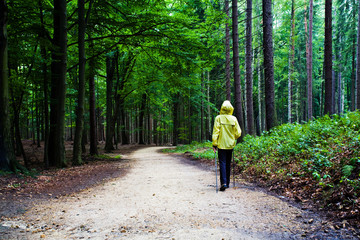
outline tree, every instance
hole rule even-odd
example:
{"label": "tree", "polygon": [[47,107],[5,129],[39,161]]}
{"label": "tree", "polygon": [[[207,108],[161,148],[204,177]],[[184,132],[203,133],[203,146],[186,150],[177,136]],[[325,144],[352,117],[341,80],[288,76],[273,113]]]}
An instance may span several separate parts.
{"label": "tree", "polygon": [[0,169],[6,171],[11,170],[15,170],[15,155],[13,150],[11,136],[9,112],[8,105],[9,100],[8,77],[8,57],[7,50],[8,52],[7,39],[7,6],[5,0],[1,0],[0,3],[0,73],[0,113]]}
{"label": "tree", "polygon": [[246,17],[247,15],[246,28],[246,97],[247,109],[246,107],[247,113],[247,133],[253,135],[254,133],[254,121],[253,98],[253,75],[252,62],[253,58],[252,53],[252,0],[247,0],[247,6],[246,13],[247,11]]}
{"label": "tree", "polygon": [[291,25],[289,50],[289,64],[288,69],[289,67],[288,86],[288,122],[291,123],[293,119],[292,113],[293,109],[293,95],[294,75],[293,77],[294,72],[294,68],[295,48],[295,36],[294,38],[295,32],[295,0],[292,0],[291,9]]}
{"label": "tree", "polygon": [[[230,64],[231,60],[230,55],[230,29],[229,24],[227,21],[225,24],[225,48],[226,60],[225,65],[226,85],[226,99],[230,101],[231,101],[231,79]],[[227,0],[225,0],[225,10],[226,18],[228,21],[230,17],[229,10],[229,1]]]}
{"label": "tree", "polygon": [[357,63],[356,80],[357,84],[356,91],[356,108],[359,109],[360,109],[360,2],[358,5],[358,25],[357,42]]}
{"label": "tree", "polygon": [[334,113],[333,108],[334,103],[333,100],[333,82],[332,73],[333,75],[332,68],[332,13],[332,0],[325,0],[325,30],[324,53],[324,64],[325,86],[325,93],[324,114],[328,114],[331,115]]}
{"label": "tree", "polygon": [[73,146],[73,165],[80,165],[82,162],[82,150],[81,145],[82,137],[84,122],[84,111],[85,89],[85,61],[86,57],[85,52],[85,31],[86,27],[85,22],[85,4],[84,0],[78,0],[78,38],[79,60],[79,71],[78,75],[79,80],[78,89],[78,99],[77,103],[78,103],[76,115],[76,125],[75,136]]}
{"label": "tree", "polygon": [[51,84],[50,123],[49,150],[48,152],[50,165],[60,167],[64,166],[66,162],[65,153],[64,137],[65,125],[65,100],[66,84],[67,62],[67,21],[66,10],[67,0],[54,0],[54,9],[53,13],[54,17],[54,31],[51,68]]}
{"label": "tree", "polygon": [[274,71],[273,50],[272,27],[272,0],[264,0],[262,5],[263,9],[263,41],[264,63],[265,87],[265,96],[266,118],[266,130],[269,130],[276,125],[275,107],[274,76]]}
{"label": "tree", "polygon": [[308,112],[308,118],[310,121],[313,117],[313,104],[312,83],[312,67],[313,43],[313,32],[312,34],[313,28],[313,0],[309,0],[309,22],[308,35],[307,62],[307,80],[308,92],[307,96]]}
{"label": "tree", "polygon": [[238,40],[239,42],[238,29],[238,5],[237,0],[232,0],[232,26],[233,48],[233,59],[234,75],[235,97],[235,115],[237,118],[239,122],[239,124],[243,132],[243,133],[238,141],[242,141],[246,131],[245,131],[244,127],[243,114],[242,106],[241,87],[240,74],[239,53],[239,45]]}

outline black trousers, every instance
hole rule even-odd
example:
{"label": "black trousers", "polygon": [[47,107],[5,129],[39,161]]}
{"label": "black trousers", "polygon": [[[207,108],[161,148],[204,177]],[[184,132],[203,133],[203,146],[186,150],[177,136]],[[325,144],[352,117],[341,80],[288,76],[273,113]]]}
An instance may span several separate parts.
{"label": "black trousers", "polygon": [[218,152],[219,163],[220,171],[220,181],[221,185],[226,184],[229,188],[230,183],[231,165],[232,155],[233,149],[229,150],[219,149]]}

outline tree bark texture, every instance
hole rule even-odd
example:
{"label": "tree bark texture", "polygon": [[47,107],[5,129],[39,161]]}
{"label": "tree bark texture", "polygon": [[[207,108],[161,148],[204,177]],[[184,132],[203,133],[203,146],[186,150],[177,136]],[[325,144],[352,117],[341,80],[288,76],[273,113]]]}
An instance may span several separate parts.
{"label": "tree bark texture", "polygon": [[145,93],[142,95],[141,110],[140,108],[139,121],[139,130],[140,128],[139,137],[139,144],[145,144],[144,137],[145,139],[145,128],[144,124],[145,120],[144,115],[145,117],[146,106],[147,96]]}
{"label": "tree bark texture", "polygon": [[274,88],[274,71],[273,50],[272,27],[272,0],[263,0],[263,44],[264,60],[265,94],[266,120],[266,130],[268,131],[276,125],[275,105],[274,101],[275,97]]}
{"label": "tree bark texture", "polygon": [[[294,97],[293,91],[294,81],[293,77],[294,69],[295,47],[294,30],[295,32],[295,2],[296,1],[292,0],[291,11],[291,25],[290,36],[289,57],[289,62],[288,83],[288,122],[291,123],[293,122],[293,95]],[[306,22],[305,20],[305,24],[306,26]]]}
{"label": "tree bark texture", "polygon": [[237,118],[240,126],[243,132],[243,133],[238,141],[242,141],[244,136],[246,132],[244,128],[243,113],[242,107],[241,86],[240,75],[239,54],[239,50],[238,23],[238,5],[237,0],[232,0],[232,22],[233,52],[233,58],[234,76],[235,98],[235,115]]}
{"label": "tree bark texture", "polygon": [[[225,29],[225,41],[226,61],[225,71],[226,79],[226,99],[230,101],[231,101],[231,72],[230,67],[231,62],[230,51],[230,29],[229,24],[230,23],[226,22]],[[229,1],[227,0],[225,0],[225,12],[228,20],[230,19],[229,6]]]}
{"label": "tree bark texture", "polygon": [[357,59],[356,80],[356,109],[360,109],[360,4],[359,2],[358,11],[358,25],[357,42]]}
{"label": "tree bark texture", "polygon": [[113,116],[113,97],[114,99],[113,92],[113,79],[115,68],[115,66],[113,57],[107,56],[106,61],[106,71],[107,75],[106,82],[106,113],[106,135],[105,150],[108,152],[114,150],[113,142],[114,130],[114,125],[112,124]]}
{"label": "tree bark texture", "polygon": [[76,125],[74,141],[73,148],[73,165],[80,165],[82,162],[82,149],[81,145],[82,141],[82,137],[84,122],[84,112],[85,90],[85,65],[86,61],[85,48],[85,27],[86,29],[85,22],[85,4],[84,0],[78,0],[78,38],[79,60],[79,71],[78,80],[79,78],[78,87],[78,102],[76,114]]}
{"label": "tree bark texture", "polygon": [[97,145],[97,133],[96,112],[96,106],[95,85],[95,81],[93,68],[94,64],[93,60],[90,60],[89,65],[90,65],[89,82],[89,108],[90,114],[89,112],[90,132],[90,155],[94,155],[98,154]]}
{"label": "tree bark texture", "polygon": [[173,98],[173,146],[177,146],[178,144],[178,137],[179,119],[179,101],[180,95],[178,92]]}
{"label": "tree bark texture", "polygon": [[332,57],[333,59],[332,52],[332,0],[326,0],[325,3],[325,29],[324,52],[324,61],[325,89],[324,110],[324,114],[328,114],[331,115],[334,113],[333,110],[333,95],[332,62]]}
{"label": "tree bark texture", "polygon": [[246,27],[246,89],[247,117],[247,133],[253,135],[255,134],[254,127],[254,121],[253,98],[253,75],[252,62],[253,58],[252,53],[252,0],[247,0],[247,7],[246,11],[247,13],[246,18],[247,16]]}
{"label": "tree bark texture", "polygon": [[0,0],[0,169],[7,171],[11,170],[15,171],[15,154],[13,150],[12,142],[11,138],[10,121],[9,111],[8,106],[9,100],[8,77],[8,56],[7,33],[7,6],[5,0]]}
{"label": "tree bark texture", "polygon": [[67,21],[66,10],[67,0],[54,0],[54,30],[53,45],[51,69],[52,74],[51,77],[51,84],[50,123],[49,146],[49,162],[51,166],[63,167],[66,163],[64,142],[65,120],[65,102],[67,62]]}
{"label": "tree bark texture", "polygon": [[309,30],[308,37],[307,60],[307,80],[308,86],[307,90],[308,90],[307,96],[308,112],[308,120],[312,120],[313,116],[313,103],[312,98],[313,100],[312,87],[312,70],[313,64],[312,60],[313,52],[312,45],[313,35],[312,30],[313,32],[313,0],[309,0],[309,25],[308,32]]}

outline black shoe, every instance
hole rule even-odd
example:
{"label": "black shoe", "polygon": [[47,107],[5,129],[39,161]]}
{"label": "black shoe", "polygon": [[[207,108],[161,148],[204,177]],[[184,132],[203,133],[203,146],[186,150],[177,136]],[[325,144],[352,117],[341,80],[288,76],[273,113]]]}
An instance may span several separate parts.
{"label": "black shoe", "polygon": [[226,188],[228,188],[227,185],[223,184],[220,188],[220,191],[225,191]]}

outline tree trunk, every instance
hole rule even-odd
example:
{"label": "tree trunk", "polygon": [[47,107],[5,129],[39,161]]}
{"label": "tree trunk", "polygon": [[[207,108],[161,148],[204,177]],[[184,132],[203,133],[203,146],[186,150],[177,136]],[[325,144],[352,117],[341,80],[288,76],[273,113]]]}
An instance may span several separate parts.
{"label": "tree trunk", "polygon": [[360,109],[360,2],[358,5],[358,25],[357,42],[357,62],[356,79],[356,109]]}
{"label": "tree trunk", "polygon": [[[226,21],[225,30],[225,41],[226,61],[225,71],[226,79],[226,99],[230,101],[231,101],[231,80],[230,63],[231,59],[230,54],[230,28],[228,23]],[[227,20],[230,19],[229,6],[229,1],[227,0],[225,0],[225,11]]]}
{"label": "tree trunk", "polygon": [[235,97],[235,115],[237,118],[239,122],[239,124],[243,132],[243,133],[238,141],[242,141],[244,136],[246,132],[244,128],[243,113],[242,107],[241,86],[240,76],[239,55],[239,45],[238,40],[239,42],[238,31],[238,5],[237,0],[232,0],[232,24],[233,30],[232,34],[233,38],[233,59],[234,75]]}
{"label": "tree trunk", "polygon": [[[93,60],[90,60],[89,64],[90,68],[89,73],[89,108],[90,114],[89,112],[90,132],[90,155],[94,155],[98,154],[97,145],[97,134],[96,113],[96,105],[95,86],[94,65],[95,65]],[[94,44],[90,43],[90,47]]]}
{"label": "tree trunk", "polygon": [[139,136],[139,144],[145,144],[144,140],[145,134],[144,118],[146,107],[147,94],[146,96],[145,92],[142,96],[141,106],[139,118],[139,127],[140,131]]}
{"label": "tree trunk", "polygon": [[270,0],[263,0],[263,32],[264,62],[265,84],[265,96],[266,118],[266,130],[268,131],[276,125],[275,105],[274,101],[275,97],[274,88],[274,73],[273,50],[272,27],[272,5],[271,7],[272,1]]}
{"label": "tree trunk", "polygon": [[253,87],[252,58],[253,60],[252,51],[252,0],[247,0],[247,7],[246,36],[246,95],[247,101],[246,99],[247,107],[247,128],[248,134],[254,135],[255,134],[254,129],[254,122],[253,99]]}
{"label": "tree trunk", "polygon": [[179,101],[180,95],[178,92],[173,98],[173,146],[177,146],[178,144],[178,137],[179,119],[178,113],[179,107]]}
{"label": "tree trunk", "polygon": [[[49,167],[48,151],[49,133],[49,112],[48,85],[48,75],[47,56],[47,52],[45,44],[43,42],[45,41],[40,41],[40,51],[42,59],[42,70],[43,84],[44,100],[43,104],[44,110],[44,165],[46,169]],[[41,30],[39,33],[39,38],[43,40],[45,40],[45,26],[43,10],[42,6],[42,2],[43,1],[39,0],[40,12]]]}
{"label": "tree trunk", "polygon": [[325,29],[324,52],[324,65],[325,85],[324,114],[328,114],[331,115],[334,113],[333,110],[333,90],[332,67],[332,0],[325,0]]}
{"label": "tree trunk", "polygon": [[307,59],[307,87],[308,85],[307,92],[308,115],[308,120],[312,120],[313,116],[313,103],[312,98],[313,100],[312,87],[312,66],[313,68],[312,58],[313,52],[312,48],[313,32],[312,34],[313,28],[313,0],[309,0],[309,29],[308,38]]}
{"label": "tree trunk", "polygon": [[72,159],[74,165],[78,165],[82,164],[82,137],[84,122],[84,112],[85,90],[85,66],[86,62],[85,47],[85,32],[86,28],[85,21],[85,6],[84,0],[78,0],[78,38],[79,60],[79,73],[78,79],[79,77],[78,88],[78,102],[76,114],[76,125],[74,141],[73,148],[73,161]]}
{"label": "tree trunk", "polygon": [[107,75],[106,82],[106,113],[106,136],[105,151],[110,153],[113,149],[114,151],[113,140],[114,132],[113,117],[113,79],[115,67],[114,61],[111,56],[107,56],[106,59],[106,71]]}
{"label": "tree trunk", "polygon": [[11,170],[14,171],[15,169],[15,155],[13,149],[11,136],[10,123],[10,119],[8,106],[9,100],[8,77],[8,57],[7,34],[7,6],[5,0],[0,0],[0,94],[0,158],[0,169],[7,171]]}
{"label": "tree trunk", "polygon": [[[296,1],[292,0],[291,11],[291,29],[290,33],[289,62],[288,86],[288,122],[291,123],[293,122],[293,105],[294,105],[293,100],[294,92],[293,94],[294,86],[294,76],[293,78],[294,70],[295,49],[295,40],[294,36],[295,30],[295,2]],[[306,16],[305,14],[305,29],[307,29]]]}
{"label": "tree trunk", "polygon": [[64,138],[65,122],[65,102],[67,61],[67,21],[66,10],[67,0],[54,0],[54,33],[51,70],[52,71],[51,82],[51,107],[50,120],[49,151],[49,157],[50,165],[53,166],[61,167],[65,166],[66,161],[65,154]]}

